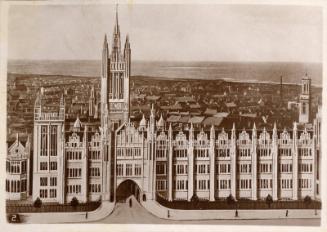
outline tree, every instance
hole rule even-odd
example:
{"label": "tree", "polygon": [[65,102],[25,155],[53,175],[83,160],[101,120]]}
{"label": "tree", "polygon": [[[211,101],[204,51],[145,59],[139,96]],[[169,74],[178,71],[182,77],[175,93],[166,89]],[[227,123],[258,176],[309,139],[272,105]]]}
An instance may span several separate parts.
{"label": "tree", "polygon": [[192,202],[194,208],[198,208],[199,206],[199,200],[198,196],[194,193],[191,198],[191,202]]}
{"label": "tree", "polygon": [[312,201],[311,197],[307,195],[304,199],[303,199],[306,206],[308,207],[312,202]]}
{"label": "tree", "polygon": [[273,204],[273,200],[271,195],[269,193],[268,196],[266,198],[266,203],[269,207],[270,209],[272,202]]}
{"label": "tree", "polygon": [[79,204],[79,202],[77,198],[75,197],[73,197],[70,203],[73,208],[76,208]]}
{"label": "tree", "polygon": [[235,205],[236,202],[235,199],[231,193],[226,199],[228,205],[231,206]]}
{"label": "tree", "polygon": [[191,198],[191,202],[198,202],[199,200],[198,196],[194,193]]}
{"label": "tree", "polygon": [[42,202],[40,198],[39,197],[34,201],[33,205],[34,207],[39,208],[42,206]]}

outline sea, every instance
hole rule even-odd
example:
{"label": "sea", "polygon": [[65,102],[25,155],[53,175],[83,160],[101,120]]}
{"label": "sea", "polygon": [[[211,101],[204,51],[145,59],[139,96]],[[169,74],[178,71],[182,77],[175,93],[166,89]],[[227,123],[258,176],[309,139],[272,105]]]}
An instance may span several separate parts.
{"label": "sea", "polygon": [[[246,82],[257,82],[280,83],[281,75],[283,83],[300,84],[302,78],[306,75],[311,78],[312,84],[318,87],[322,86],[322,63],[306,63],[284,62],[193,62],[179,62],[157,61],[132,61],[131,72],[133,76],[145,76],[150,78],[191,79],[201,79],[214,80],[221,79],[229,81]],[[8,60],[8,73],[29,74],[54,75],[89,77],[95,77],[100,76],[101,64],[101,60]]]}

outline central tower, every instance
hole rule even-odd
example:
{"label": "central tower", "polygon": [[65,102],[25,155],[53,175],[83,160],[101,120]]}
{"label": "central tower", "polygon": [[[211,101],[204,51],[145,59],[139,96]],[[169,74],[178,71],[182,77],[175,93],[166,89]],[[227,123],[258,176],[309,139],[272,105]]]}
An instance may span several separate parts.
{"label": "central tower", "polygon": [[131,52],[128,34],[126,38],[125,44],[123,52],[121,48],[121,40],[120,29],[118,21],[118,11],[116,6],[116,14],[115,23],[112,41],[112,50],[110,54],[109,47],[106,34],[105,36],[102,54],[101,81],[101,126],[105,126],[104,115],[108,113],[107,117],[113,129],[117,129],[122,123],[128,121],[129,115],[129,84],[131,64]]}

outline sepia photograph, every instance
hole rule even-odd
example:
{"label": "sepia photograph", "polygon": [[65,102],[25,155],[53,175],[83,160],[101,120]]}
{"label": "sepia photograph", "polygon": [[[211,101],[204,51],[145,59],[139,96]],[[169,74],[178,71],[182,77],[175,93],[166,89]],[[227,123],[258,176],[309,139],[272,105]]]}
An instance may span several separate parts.
{"label": "sepia photograph", "polygon": [[5,187],[3,220],[12,227],[16,224],[84,224],[191,225],[235,226],[240,225],[307,228],[321,229],[323,192],[322,182],[327,182],[323,173],[322,129],[323,104],[323,46],[324,6],[314,1],[310,4],[260,3],[253,1],[221,2],[141,1],[5,1],[1,4],[6,35],[1,58],[5,67],[1,82],[5,130],[2,139],[5,144],[2,179]]}

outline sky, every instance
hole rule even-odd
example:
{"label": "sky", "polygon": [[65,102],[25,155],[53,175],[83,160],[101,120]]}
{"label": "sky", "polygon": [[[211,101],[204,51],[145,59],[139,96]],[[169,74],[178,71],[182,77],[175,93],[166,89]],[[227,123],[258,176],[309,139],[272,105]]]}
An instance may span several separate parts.
{"label": "sky", "polygon": [[[186,4],[170,5],[133,4],[133,5],[118,5],[119,19],[123,46],[126,34],[129,34],[131,44],[133,60],[162,61],[248,61],[299,62],[322,62],[322,8],[315,6],[240,5],[220,5]],[[11,5],[9,9],[8,24],[8,58],[13,59],[62,60],[60,59],[79,60],[101,59],[101,52],[103,43],[104,33],[108,34],[110,47],[115,17],[115,5]]]}

